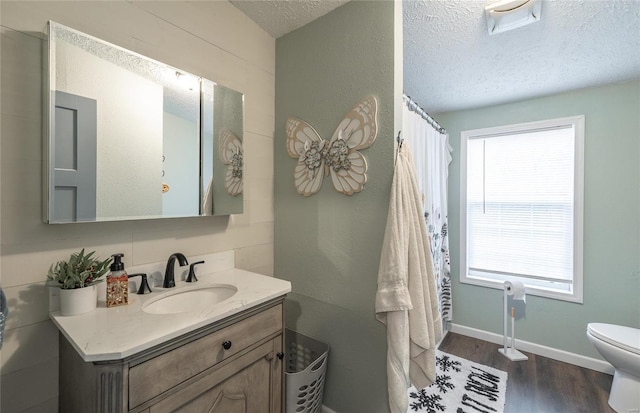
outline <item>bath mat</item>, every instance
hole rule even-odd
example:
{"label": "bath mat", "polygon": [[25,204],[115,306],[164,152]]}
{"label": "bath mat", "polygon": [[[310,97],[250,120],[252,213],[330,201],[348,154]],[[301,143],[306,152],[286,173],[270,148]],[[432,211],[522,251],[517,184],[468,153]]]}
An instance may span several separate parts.
{"label": "bath mat", "polygon": [[507,377],[506,372],[470,361],[438,350],[436,354],[436,381],[428,387],[419,390],[412,386],[408,389],[409,405],[408,412],[449,413],[503,413],[504,409]]}

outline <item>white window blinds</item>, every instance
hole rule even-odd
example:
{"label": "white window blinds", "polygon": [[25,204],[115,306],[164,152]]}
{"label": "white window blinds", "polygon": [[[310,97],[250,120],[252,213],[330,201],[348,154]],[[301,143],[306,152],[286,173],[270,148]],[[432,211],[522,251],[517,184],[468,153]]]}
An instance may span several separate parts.
{"label": "white window blinds", "polygon": [[565,124],[540,127],[534,129],[518,128],[507,132],[471,134],[466,136],[466,193],[463,197],[466,232],[465,276],[497,281],[520,278],[526,285],[572,293],[575,274],[576,250],[576,124],[564,122]]}

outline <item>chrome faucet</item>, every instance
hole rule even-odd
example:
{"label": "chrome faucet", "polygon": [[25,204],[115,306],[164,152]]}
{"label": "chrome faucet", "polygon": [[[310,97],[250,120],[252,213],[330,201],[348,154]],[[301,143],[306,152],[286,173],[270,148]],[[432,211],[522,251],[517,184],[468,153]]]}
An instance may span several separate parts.
{"label": "chrome faucet", "polygon": [[188,262],[185,256],[181,253],[173,253],[168,259],[163,282],[163,288],[170,288],[175,287],[174,271],[175,261],[177,258],[180,266],[187,266]]}

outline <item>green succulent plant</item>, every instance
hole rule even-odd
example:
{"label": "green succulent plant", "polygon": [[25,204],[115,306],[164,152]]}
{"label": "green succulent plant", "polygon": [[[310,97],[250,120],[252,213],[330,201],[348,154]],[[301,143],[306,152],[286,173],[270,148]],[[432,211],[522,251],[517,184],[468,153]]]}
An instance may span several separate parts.
{"label": "green succulent plant", "polygon": [[52,264],[47,274],[50,285],[58,286],[63,289],[74,289],[86,287],[96,284],[102,281],[101,277],[105,275],[109,270],[109,265],[112,260],[111,257],[103,261],[95,257],[94,258],[95,250],[85,255],[84,248],[80,252],[72,253],[68,261],[60,261],[55,264]]}

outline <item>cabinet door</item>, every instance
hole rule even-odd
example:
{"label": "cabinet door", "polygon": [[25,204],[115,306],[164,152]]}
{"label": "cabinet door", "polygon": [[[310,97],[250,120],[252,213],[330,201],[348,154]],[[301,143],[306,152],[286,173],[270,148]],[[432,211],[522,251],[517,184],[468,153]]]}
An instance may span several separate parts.
{"label": "cabinet door", "polygon": [[210,369],[195,377],[193,381],[186,387],[149,408],[151,413],[172,412],[176,411],[188,413],[259,413],[272,412],[276,403],[274,398],[281,399],[281,393],[274,394],[276,390],[281,391],[280,385],[274,385],[274,364],[283,364],[275,354],[282,339],[280,336],[245,354],[223,366]]}
{"label": "cabinet door", "polygon": [[274,352],[276,355],[272,363],[271,369],[272,393],[272,407],[271,412],[276,413],[284,413],[284,402],[285,398],[284,389],[285,380],[284,371],[284,360],[282,359],[284,356],[284,336],[280,335],[273,340]]}

